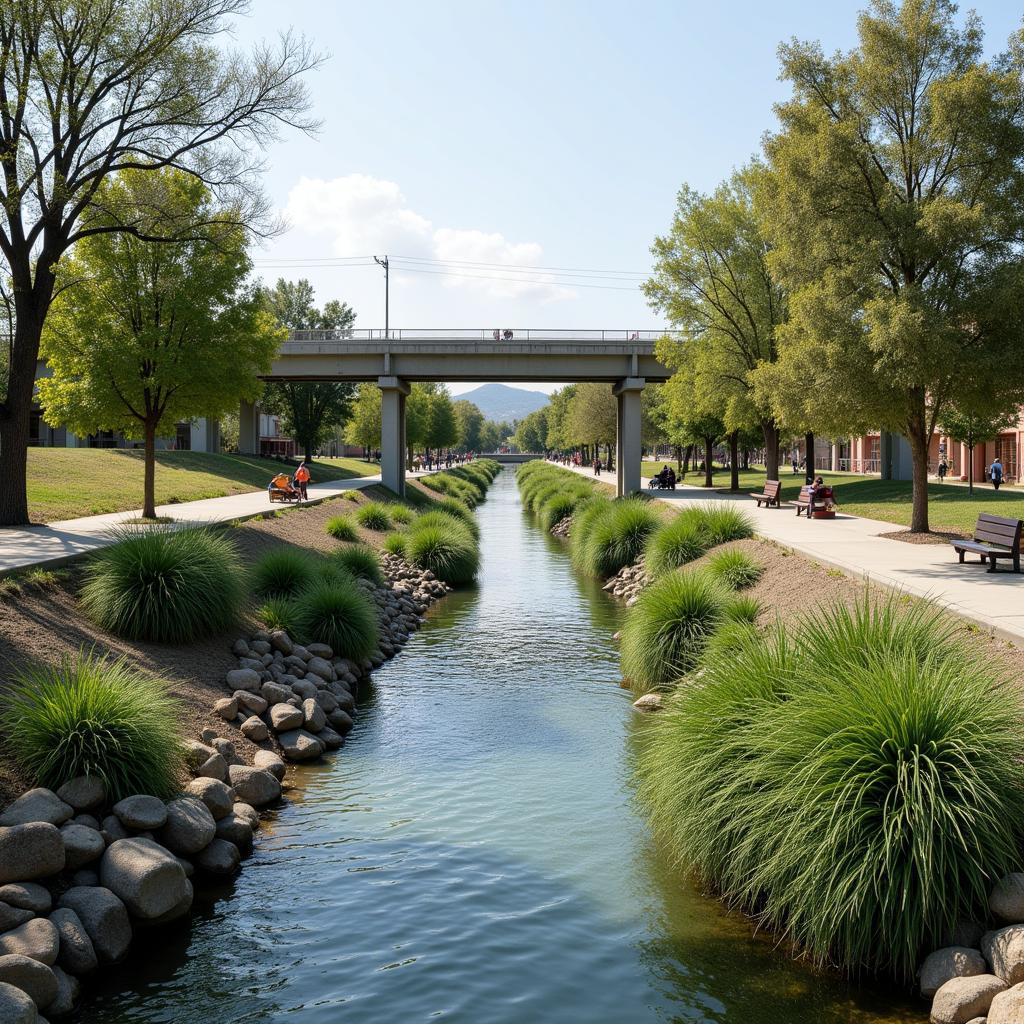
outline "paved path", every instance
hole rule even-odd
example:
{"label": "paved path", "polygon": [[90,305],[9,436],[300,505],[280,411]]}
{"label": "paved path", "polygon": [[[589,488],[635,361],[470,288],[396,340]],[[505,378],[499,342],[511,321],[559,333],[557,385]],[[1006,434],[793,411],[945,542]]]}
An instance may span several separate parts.
{"label": "paved path", "polygon": [[[1024,575],[1011,572],[1006,561],[1000,563],[1000,570],[991,575],[975,560],[962,566],[949,544],[911,544],[879,536],[903,529],[895,524],[841,514],[841,504],[835,521],[797,519],[793,507],[774,509],[759,508],[746,496],[714,492],[682,483],[674,491],[652,493],[673,506],[720,501],[740,502],[753,519],[758,533],[825,564],[862,578],[915,595],[932,598],[957,613],[1017,642],[1024,641]],[[593,478],[592,470],[580,469],[579,474]]]}
{"label": "paved path", "polygon": [[[142,512],[135,510],[55,522],[46,525],[20,528],[0,528],[0,575],[35,566],[56,566],[111,543],[113,539],[112,532],[128,520],[137,519]],[[177,523],[208,524],[256,517],[272,510],[291,507],[269,501],[267,489],[258,491],[162,506],[156,508],[157,516],[171,516]],[[360,489],[380,483],[380,475],[312,484],[308,486],[309,503],[317,503],[351,489]]]}

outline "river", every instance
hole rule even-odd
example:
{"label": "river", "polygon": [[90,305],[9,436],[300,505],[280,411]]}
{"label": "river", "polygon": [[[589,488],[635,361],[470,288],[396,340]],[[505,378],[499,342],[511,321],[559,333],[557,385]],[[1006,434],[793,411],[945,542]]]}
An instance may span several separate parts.
{"label": "river", "polygon": [[925,1011],[890,992],[852,986],[796,963],[753,932],[747,919],[700,895],[660,851],[632,803],[629,780],[630,742],[645,723],[618,682],[614,634],[620,611],[593,582],[577,578],[560,543],[542,533],[521,509],[512,471],[505,470],[479,509],[483,562],[478,586],[442,601],[399,656],[376,672],[354,730],[340,754],[322,765],[300,769],[288,801],[260,834],[254,854],[231,886],[200,893],[191,925],[162,930],[139,942],[128,963],[87,983],[87,1000],[75,1020],[89,1024],[172,1024],[298,1021],[304,1024],[412,1024],[437,1020],[478,1024],[632,1024],[636,1022],[728,1022],[738,1024],[876,1024],[925,1020]]}

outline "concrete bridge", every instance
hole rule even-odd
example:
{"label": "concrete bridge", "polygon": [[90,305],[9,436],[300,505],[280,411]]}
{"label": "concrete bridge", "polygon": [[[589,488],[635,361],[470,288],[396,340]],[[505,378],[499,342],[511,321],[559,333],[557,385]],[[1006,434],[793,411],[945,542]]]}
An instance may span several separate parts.
{"label": "concrete bridge", "polygon": [[[653,330],[536,330],[500,329],[294,331],[282,346],[266,379],[301,381],[376,381],[382,392],[381,470],[383,483],[398,494],[404,493],[405,467],[405,402],[412,381],[537,383],[542,382],[608,382],[617,399],[617,491],[621,495],[640,490],[641,428],[640,395],[647,382],[664,382],[672,372],[654,356],[655,341],[667,332]],[[240,451],[255,454],[259,445],[257,411],[251,403],[242,403],[240,415]]]}

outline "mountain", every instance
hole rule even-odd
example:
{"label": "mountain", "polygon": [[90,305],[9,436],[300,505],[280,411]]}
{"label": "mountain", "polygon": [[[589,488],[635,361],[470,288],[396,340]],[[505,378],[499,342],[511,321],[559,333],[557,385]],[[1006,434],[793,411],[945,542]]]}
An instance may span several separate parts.
{"label": "mountain", "polygon": [[487,383],[467,392],[454,396],[456,400],[467,400],[475,404],[487,419],[497,422],[519,420],[531,412],[543,408],[548,402],[549,396],[543,392],[512,387],[499,383]]}

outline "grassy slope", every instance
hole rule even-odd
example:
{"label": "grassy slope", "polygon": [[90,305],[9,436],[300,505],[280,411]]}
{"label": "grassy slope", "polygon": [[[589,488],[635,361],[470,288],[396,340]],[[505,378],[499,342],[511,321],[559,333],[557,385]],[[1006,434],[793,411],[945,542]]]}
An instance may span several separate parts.
{"label": "grassy slope", "polygon": [[[35,448],[28,452],[28,495],[30,515],[34,522],[47,522],[142,507],[143,459],[139,450]],[[182,452],[157,452],[156,499],[158,505],[236,494],[265,487],[273,475],[284,468],[280,462],[253,456]],[[312,463],[313,482],[372,475],[378,472],[376,465],[353,459],[333,459]]]}

